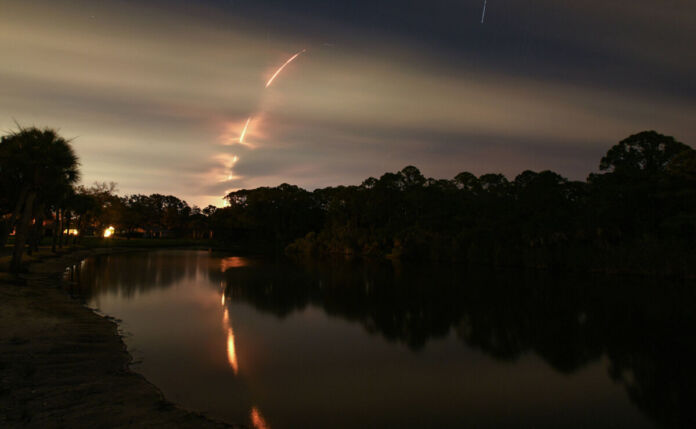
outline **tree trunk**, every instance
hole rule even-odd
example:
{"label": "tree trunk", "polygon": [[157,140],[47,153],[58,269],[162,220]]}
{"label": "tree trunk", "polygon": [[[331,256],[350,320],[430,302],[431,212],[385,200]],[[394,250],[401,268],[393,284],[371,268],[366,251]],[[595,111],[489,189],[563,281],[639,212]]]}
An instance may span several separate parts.
{"label": "tree trunk", "polygon": [[76,233],[72,238],[72,246],[74,247],[77,243],[77,239],[79,234],[81,234],[82,230],[82,216],[80,216],[80,217],[76,219]]}
{"label": "tree trunk", "polygon": [[58,236],[59,220],[59,213],[57,209],[56,210],[54,215],[54,219],[52,231],[52,252],[56,254],[56,248]]}
{"label": "tree trunk", "polygon": [[35,217],[36,221],[34,225],[34,231],[30,245],[30,249],[33,251],[38,251],[40,243],[43,238],[44,234],[43,224],[45,216],[44,207],[42,203],[36,213],[39,213]]}
{"label": "tree trunk", "polygon": [[72,222],[71,211],[70,213],[69,209],[65,215],[66,222],[65,220],[65,225],[63,229],[65,233],[62,237],[61,244],[61,248],[64,244],[66,247],[70,244],[69,242],[70,238],[71,220]]}
{"label": "tree trunk", "polygon": [[81,240],[82,235],[87,223],[86,218],[86,214],[82,214],[76,224],[77,234],[74,235],[73,240],[73,246],[76,246],[78,242],[78,238],[80,238]]}
{"label": "tree trunk", "polygon": [[34,245],[36,238],[36,229],[37,221],[34,213],[32,213],[32,217],[35,221],[29,225],[27,235],[27,242],[26,251],[27,255],[32,256],[34,249]]}
{"label": "tree trunk", "polygon": [[64,233],[65,226],[64,224],[65,210],[61,208],[60,211],[60,223],[59,227],[58,244],[59,249],[62,249],[63,245]]}
{"label": "tree trunk", "polygon": [[[35,227],[36,222],[33,222],[35,223],[29,225],[27,229],[26,248],[26,254],[30,257],[33,253],[33,248],[35,233]],[[33,214],[32,212],[32,216],[33,218]]]}
{"label": "tree trunk", "polygon": [[33,204],[36,197],[36,192],[30,191],[27,196],[26,199],[22,217],[20,218],[19,225],[17,228],[15,236],[15,244],[10,268],[11,272],[16,273],[20,272],[22,264],[22,259],[30,220],[31,222]]}
{"label": "tree trunk", "polygon": [[0,228],[0,248],[3,248],[6,244],[9,236],[13,229],[18,218],[29,190],[29,186],[24,186],[20,192],[15,208],[10,217]]}

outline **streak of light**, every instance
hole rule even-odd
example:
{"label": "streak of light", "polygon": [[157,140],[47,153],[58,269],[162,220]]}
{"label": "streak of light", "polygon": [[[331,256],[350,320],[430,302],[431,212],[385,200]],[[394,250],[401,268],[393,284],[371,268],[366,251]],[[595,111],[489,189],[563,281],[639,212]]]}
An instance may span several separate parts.
{"label": "streak of light", "polygon": [[233,371],[236,376],[238,372],[238,364],[236,352],[235,347],[235,340],[233,331],[230,326],[227,331],[227,352],[228,362]]}
{"label": "streak of light", "polygon": [[224,292],[221,296],[221,305],[224,306],[225,304],[225,297]]}
{"label": "streak of light", "polygon": [[[257,121],[258,117],[249,117],[247,126],[246,120],[243,120],[241,124],[238,122],[229,122],[224,124],[224,129],[218,138],[220,143],[227,146],[238,144],[244,145],[249,148],[253,148],[252,144],[246,141],[247,138],[252,135],[254,126]],[[240,125],[242,130],[246,127],[245,137],[243,142],[240,142]]]}
{"label": "streak of light", "polygon": [[228,324],[229,320],[229,313],[227,308],[225,308],[223,312],[223,326],[225,326]]}
{"label": "streak of light", "polygon": [[303,49],[292,56],[282,65],[276,71],[267,82],[264,88],[268,88],[274,80],[279,74],[286,66],[300,55],[305,52],[306,52],[306,49]]}
{"label": "streak of light", "polygon": [[481,24],[483,24],[484,23],[486,10],[487,0],[484,0],[483,12],[482,13]]}
{"label": "streak of light", "polygon": [[249,117],[246,122],[242,131],[239,138],[239,143],[244,144],[244,139],[246,135],[247,131],[251,118],[252,117]]}
{"label": "streak of light", "polygon": [[250,416],[252,424],[255,429],[270,429],[270,426],[265,420],[256,406],[252,406],[252,408],[250,412]]}

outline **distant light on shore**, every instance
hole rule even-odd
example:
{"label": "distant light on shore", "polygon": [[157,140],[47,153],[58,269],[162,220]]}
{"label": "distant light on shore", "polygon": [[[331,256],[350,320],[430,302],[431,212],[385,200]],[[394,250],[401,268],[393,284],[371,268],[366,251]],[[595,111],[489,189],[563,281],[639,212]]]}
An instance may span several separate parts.
{"label": "distant light on shore", "polygon": [[109,238],[113,236],[115,231],[115,228],[112,226],[110,226],[104,230],[103,237],[105,238]]}

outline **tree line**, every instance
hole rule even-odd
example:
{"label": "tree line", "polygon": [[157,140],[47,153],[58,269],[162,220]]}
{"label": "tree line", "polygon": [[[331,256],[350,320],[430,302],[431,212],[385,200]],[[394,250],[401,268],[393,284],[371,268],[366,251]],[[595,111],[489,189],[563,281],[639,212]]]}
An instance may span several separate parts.
{"label": "tree line", "polygon": [[511,181],[501,174],[490,173],[478,176],[466,171],[449,180],[426,178],[416,167],[408,166],[400,171],[366,179],[361,185],[329,187],[311,192],[288,184],[231,192],[225,197],[231,205],[215,213],[224,224],[216,224],[220,239],[266,240],[292,253],[390,256],[396,258],[453,259],[484,263],[544,267],[642,271],[682,275],[693,260],[693,243],[696,238],[696,151],[671,137],[652,131],[645,131],[628,137],[609,149],[599,164],[599,172],[590,174],[586,181],[572,181],[552,171],[524,171]]}
{"label": "tree line", "polygon": [[53,251],[86,235],[99,235],[110,226],[122,237],[214,239],[220,246],[233,245],[315,255],[342,254],[403,258],[467,260],[471,262],[558,267],[573,265],[586,269],[599,268],[634,267],[679,274],[692,262],[692,244],[696,238],[696,151],[671,137],[650,130],[632,135],[610,148],[599,164],[599,172],[590,174],[586,181],[572,181],[552,171],[524,171],[511,181],[501,174],[490,173],[478,176],[466,171],[449,180],[427,178],[413,165],[400,171],[366,179],[358,186],[335,186],[308,191],[290,184],[234,191],[225,196],[230,206],[198,208],[172,195],[116,195],[115,184],[97,183],[90,187],[79,186],[79,161],[69,142],[50,129],[22,128],[0,139],[0,250],[14,230],[13,270],[20,270],[22,253],[35,251],[44,235],[50,234]]}
{"label": "tree line", "polygon": [[200,238],[210,237],[209,218],[216,208],[211,206],[202,209],[195,206],[191,207],[185,201],[173,196],[160,194],[144,195],[138,194],[118,196],[115,183],[97,183],[88,187],[77,184],[80,178],[79,161],[69,141],[51,129],[21,128],[0,138],[0,250],[4,249],[12,235],[14,239],[10,269],[14,272],[20,271],[23,255],[34,253],[48,234],[54,252],[66,245],[79,243],[83,236],[101,236],[107,228],[113,227],[117,234],[126,238],[135,237],[160,237],[164,236]]}

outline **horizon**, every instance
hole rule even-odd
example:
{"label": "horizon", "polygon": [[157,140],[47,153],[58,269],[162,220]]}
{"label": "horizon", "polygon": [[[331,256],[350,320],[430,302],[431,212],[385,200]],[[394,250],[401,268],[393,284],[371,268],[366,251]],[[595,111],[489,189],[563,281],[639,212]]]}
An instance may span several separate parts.
{"label": "horizon", "polygon": [[[72,141],[82,164],[83,183],[116,182],[121,194],[172,194],[200,207],[222,204],[221,197],[234,190],[290,183],[309,190],[359,182],[414,164],[428,177],[449,178],[464,170],[475,174],[502,173],[510,179],[525,170],[552,170],[572,180],[583,180],[598,169],[599,160],[612,145],[633,134],[650,128],[690,145],[696,135],[690,120],[696,112],[696,86],[693,81],[696,61],[685,41],[696,39],[696,25],[682,18],[696,13],[696,5],[621,1],[610,4],[592,0],[576,6],[541,0],[534,2],[487,2],[485,23],[480,24],[483,2],[473,1],[454,6],[442,1],[430,2],[428,8],[393,3],[303,1],[290,6],[280,2],[206,1],[193,5],[180,1],[112,1],[96,5],[81,0],[6,4],[0,19],[0,52],[5,60],[0,66],[0,129],[8,131],[19,125],[55,128]],[[267,80],[291,57],[302,51],[267,87]]]}

